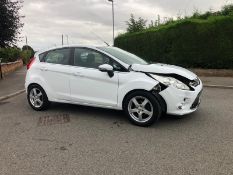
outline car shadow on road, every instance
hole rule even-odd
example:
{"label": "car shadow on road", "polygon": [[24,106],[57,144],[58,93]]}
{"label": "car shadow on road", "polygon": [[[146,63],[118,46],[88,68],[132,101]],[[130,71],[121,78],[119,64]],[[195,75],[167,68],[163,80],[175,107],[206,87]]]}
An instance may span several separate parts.
{"label": "car shadow on road", "polygon": [[177,121],[178,122],[182,122],[190,120],[193,120],[191,119],[193,116],[193,114],[189,114],[184,116],[168,115],[163,115],[160,119],[161,122],[173,122]]}
{"label": "car shadow on road", "polygon": [[85,106],[78,105],[68,104],[52,103],[52,104],[49,110],[52,111],[62,113],[70,113],[71,115],[78,116],[98,118],[117,121],[123,122],[127,122],[128,121],[126,116],[124,112],[120,110],[116,110],[110,109],[101,108]]}
{"label": "car shadow on road", "polygon": [[[110,121],[125,124],[130,124],[125,113],[122,111],[115,110],[102,108],[93,107],[77,105],[68,104],[52,103],[51,107],[50,107],[49,111],[57,113],[66,113],[70,114],[74,117],[79,116],[77,117],[93,118],[97,118],[101,120]],[[160,118],[159,123],[158,125],[156,124],[152,126],[157,127],[159,126],[162,127],[166,127],[172,125],[178,125],[182,123],[188,123],[197,120],[199,116],[198,112],[195,113],[183,116],[164,115]]]}
{"label": "car shadow on road", "polygon": [[159,123],[159,127],[175,126],[184,125],[184,126],[191,125],[195,125],[195,123],[197,123],[201,120],[202,114],[203,111],[199,110],[201,111],[197,111],[191,114],[186,115],[182,116],[168,115],[164,115],[164,116],[160,118]]}

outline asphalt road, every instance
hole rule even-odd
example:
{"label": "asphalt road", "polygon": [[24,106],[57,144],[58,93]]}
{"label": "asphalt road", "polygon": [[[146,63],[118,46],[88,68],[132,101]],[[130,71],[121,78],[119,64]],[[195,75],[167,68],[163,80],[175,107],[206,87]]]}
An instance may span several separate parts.
{"label": "asphalt road", "polygon": [[148,128],[142,128],[130,124],[122,112],[116,111],[71,105],[57,104],[53,104],[49,110],[44,112],[37,112],[32,110],[26,102],[25,93],[0,103],[0,174],[7,175],[49,175],[104,174],[108,175],[113,174],[129,174],[140,175],[144,174],[185,175],[193,174],[202,175],[212,175],[233,174],[233,90],[209,89],[205,89],[203,95],[202,103],[199,110],[193,114],[181,119],[175,118],[171,116],[163,118],[156,124]]}

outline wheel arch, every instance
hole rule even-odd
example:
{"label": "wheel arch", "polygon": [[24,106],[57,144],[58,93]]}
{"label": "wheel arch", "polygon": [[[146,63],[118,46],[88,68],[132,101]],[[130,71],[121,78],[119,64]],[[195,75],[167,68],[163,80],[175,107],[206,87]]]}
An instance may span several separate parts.
{"label": "wheel arch", "polygon": [[41,87],[44,91],[47,97],[48,97],[48,94],[45,88],[44,87],[37,83],[30,83],[27,88],[27,92],[29,92],[29,89],[30,87],[35,85]]}
{"label": "wheel arch", "polygon": [[122,103],[122,108],[124,111],[125,103],[125,102],[128,96],[133,93],[138,92],[150,92],[156,99],[159,103],[162,109],[162,112],[165,113],[167,112],[167,106],[166,102],[160,94],[152,90],[150,91],[148,91],[144,89],[136,89],[129,91],[124,97]]}
{"label": "wheel arch", "polygon": [[45,90],[40,84],[36,83],[30,83],[27,88],[28,91],[30,87],[35,85],[38,86],[40,86],[45,92]]}

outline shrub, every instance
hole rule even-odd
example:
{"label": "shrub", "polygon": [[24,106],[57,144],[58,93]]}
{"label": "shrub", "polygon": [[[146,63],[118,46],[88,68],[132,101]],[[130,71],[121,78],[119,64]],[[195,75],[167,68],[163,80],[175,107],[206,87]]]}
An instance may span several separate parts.
{"label": "shrub", "polygon": [[19,60],[17,59],[22,59],[24,64],[27,64],[32,55],[33,55],[32,50],[24,50],[22,51],[21,49],[14,47],[10,48],[11,47],[7,48],[0,48],[0,58],[4,58],[2,59],[2,63],[13,62]]}
{"label": "shrub", "polygon": [[32,50],[23,50],[22,52],[21,50],[20,57],[21,58],[22,58],[24,64],[27,64],[32,56],[33,54],[32,55]]}
{"label": "shrub", "polygon": [[16,47],[12,48],[0,48],[0,58],[4,58],[2,60],[2,62],[13,62],[20,58],[20,54],[21,50],[19,48],[15,48]]}
{"label": "shrub", "polygon": [[211,16],[206,19],[194,19],[192,18],[175,21],[169,24],[145,30],[141,32],[128,34],[130,33],[122,34],[115,39],[115,46],[133,53],[151,62],[159,62],[178,65],[190,68],[220,68],[233,69],[233,16]]}

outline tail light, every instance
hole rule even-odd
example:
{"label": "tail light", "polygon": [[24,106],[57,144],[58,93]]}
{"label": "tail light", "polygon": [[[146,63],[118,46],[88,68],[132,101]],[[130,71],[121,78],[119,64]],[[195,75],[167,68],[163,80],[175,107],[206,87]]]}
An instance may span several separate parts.
{"label": "tail light", "polygon": [[32,57],[27,65],[27,70],[29,70],[32,65],[35,61],[35,57],[33,57],[33,59]]}

